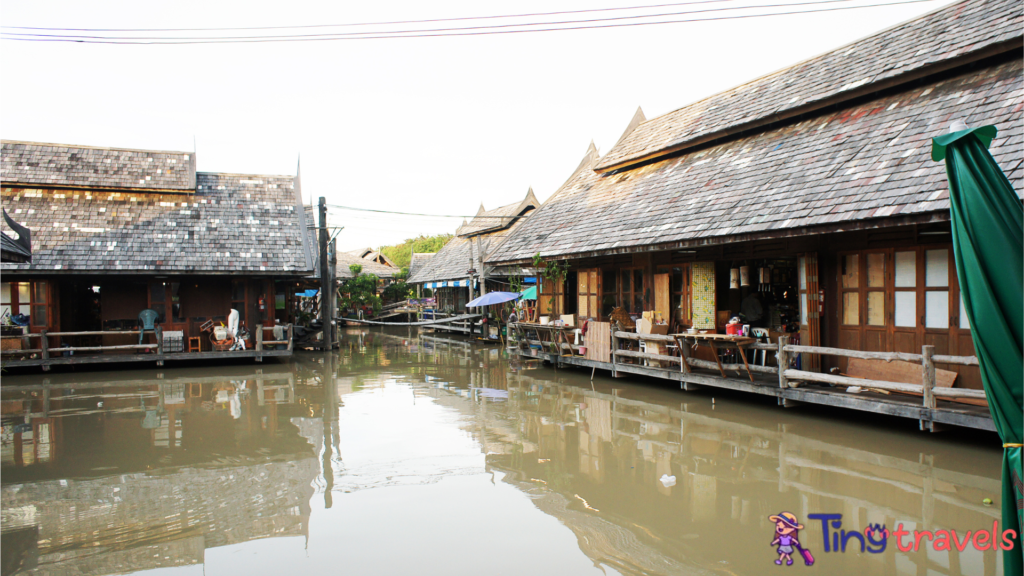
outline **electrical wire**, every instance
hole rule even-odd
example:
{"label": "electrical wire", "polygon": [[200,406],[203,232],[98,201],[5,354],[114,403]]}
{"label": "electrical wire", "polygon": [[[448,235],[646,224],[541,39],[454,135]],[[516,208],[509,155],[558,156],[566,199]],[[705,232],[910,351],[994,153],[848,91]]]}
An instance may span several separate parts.
{"label": "electrical wire", "polygon": [[698,1],[609,8],[504,15],[479,16],[414,20],[336,24],[293,25],[287,26],[227,27],[195,28],[70,28],[46,27],[8,26],[0,26],[0,28],[52,31],[116,32],[185,32],[208,31],[231,31],[323,28],[411,24],[513,18],[523,18],[540,16],[634,10],[728,2],[737,0],[702,0]]}
{"label": "electrical wire", "polygon": [[[852,2],[857,0],[815,0],[810,2],[796,2],[748,6],[734,6],[722,8],[653,14],[635,15],[577,20],[568,20],[548,22],[491,25],[448,28],[430,28],[410,30],[383,31],[387,34],[406,34],[432,32],[452,32],[476,30],[489,30],[546,25],[558,26],[569,24],[585,24],[589,23],[662,17],[759,8],[772,8]],[[293,38],[297,39],[327,37],[363,36],[381,33],[382,32],[335,32],[323,34],[290,34],[275,36],[224,36],[207,38],[190,36],[95,36],[68,34],[52,35],[29,33],[7,33],[17,36],[133,40],[173,40],[216,39],[248,40],[278,38]]]}
{"label": "electrical wire", "polygon": [[495,216],[461,215],[444,215],[434,214],[414,213],[362,208],[350,207],[330,204],[326,204],[327,208],[332,208],[353,211],[397,215],[440,218],[503,218],[505,219],[512,218],[512,216]]}
{"label": "electrical wire", "polygon": [[[664,20],[651,22],[635,22],[551,28],[536,28],[509,30],[488,29],[483,31],[457,32],[447,32],[420,34],[416,31],[361,33],[369,35],[313,35],[316,37],[296,36],[236,37],[216,37],[201,39],[175,40],[157,40],[122,39],[115,37],[82,37],[55,35],[24,34],[0,32],[0,39],[16,41],[39,42],[73,42],[83,44],[137,45],[245,44],[260,43],[392,39],[499,35],[538,32],[549,32],[613,28],[730,20],[807,14],[932,2],[937,0],[902,0],[902,1],[853,6],[845,6],[794,11],[687,19]],[[521,27],[526,26],[552,25],[551,22],[516,25]],[[822,2],[802,3],[813,4],[853,0],[822,0]],[[694,14],[700,11],[691,11],[683,14]],[[453,29],[456,30],[470,30],[474,28]]]}

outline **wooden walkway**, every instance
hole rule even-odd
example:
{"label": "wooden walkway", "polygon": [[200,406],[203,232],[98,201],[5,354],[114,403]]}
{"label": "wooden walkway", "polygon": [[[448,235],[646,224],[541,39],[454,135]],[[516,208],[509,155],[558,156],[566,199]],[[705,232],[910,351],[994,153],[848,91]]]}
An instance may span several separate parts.
{"label": "wooden walkway", "polygon": [[888,395],[866,391],[856,394],[851,394],[837,388],[811,383],[802,383],[797,387],[780,388],[777,375],[754,373],[753,383],[747,375],[736,372],[736,377],[723,378],[715,371],[703,368],[691,368],[689,372],[683,372],[678,369],[649,367],[636,364],[602,362],[577,356],[559,355],[536,349],[526,350],[516,349],[509,352],[528,358],[541,359],[560,367],[567,366],[606,370],[619,377],[630,374],[678,382],[683,391],[693,391],[704,387],[724,389],[775,397],[780,406],[821,405],[900,417],[919,421],[922,430],[938,431],[945,424],[995,432],[995,428],[987,408],[938,400],[935,408],[926,408],[917,397],[892,394]]}
{"label": "wooden walkway", "polygon": [[4,360],[3,364],[4,368],[34,367],[41,367],[45,370],[52,366],[70,365],[132,363],[145,362],[155,362],[157,366],[163,366],[165,361],[194,361],[251,358],[258,362],[268,357],[287,357],[292,355],[292,350],[267,350],[259,351],[251,350],[167,353],[135,354],[98,354],[92,355],[76,354],[72,356],[61,356],[51,357],[45,360],[40,358],[12,360]]}

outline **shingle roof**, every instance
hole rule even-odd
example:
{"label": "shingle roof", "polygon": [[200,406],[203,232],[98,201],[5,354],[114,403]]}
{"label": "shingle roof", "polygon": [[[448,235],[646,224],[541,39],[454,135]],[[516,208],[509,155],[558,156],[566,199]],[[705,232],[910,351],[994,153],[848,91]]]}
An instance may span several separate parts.
{"label": "shingle roof", "polygon": [[463,224],[456,232],[456,236],[469,236],[508,228],[520,216],[528,211],[539,207],[541,203],[537,199],[531,187],[522,201],[497,208],[489,211],[485,210],[482,204],[476,216],[467,224]]}
{"label": "shingle roof", "polygon": [[2,264],[2,271],[118,273],[189,273],[222,274],[251,272],[266,274],[306,274],[314,268],[305,245],[306,234],[296,177],[198,173],[196,193],[188,196],[148,192],[69,190],[3,185],[1,201],[12,217],[33,231],[33,260],[31,264]]}
{"label": "shingle roof", "polygon": [[410,277],[427,264],[431,258],[436,254],[434,253],[418,253],[412,252],[409,267],[409,275]]}
{"label": "shingle roof", "polygon": [[[468,277],[468,270],[473,269],[479,274],[483,269],[481,253],[487,256],[493,251],[526,220],[539,204],[531,188],[523,201],[487,211],[481,210],[475,218],[459,228],[455,237],[450,240],[421,266],[414,271],[410,270],[408,283],[416,283],[464,279]],[[483,216],[498,216],[494,220]],[[496,227],[495,221],[501,222]]]}
{"label": "shingle roof", "polygon": [[[527,261],[534,253],[553,256],[620,251],[676,242],[725,242],[734,234],[769,233],[780,230],[949,210],[945,165],[930,160],[930,138],[946,132],[953,119],[961,119],[971,126],[994,124],[1001,131],[989,149],[1020,195],[1024,181],[1024,141],[1021,124],[1024,96],[1021,60],[1014,54],[1011,60],[798,122],[624,171],[601,174],[581,168],[538,210],[532,214],[487,260],[493,264]],[[583,163],[593,165],[596,159],[591,152]]]}
{"label": "shingle roof", "polygon": [[196,178],[194,154],[187,152],[162,151],[104,148],[3,140],[1,145],[0,178],[4,185],[21,184],[33,184],[53,186],[176,191],[191,193],[195,190]]}
{"label": "shingle roof", "polygon": [[392,278],[396,273],[401,272],[399,268],[382,264],[368,258],[364,258],[350,252],[338,252],[336,255],[336,275],[340,278],[350,278],[354,277],[350,269],[350,265],[355,264],[362,266],[361,274],[367,274],[371,273],[375,275],[379,278]]}
{"label": "shingle roof", "polygon": [[604,171],[652,158],[771,121],[871,92],[880,84],[910,80],[938,64],[968,55],[980,58],[1000,43],[1015,41],[1019,48],[1024,17],[1018,0],[967,0],[940,9],[921,17],[699,101],[641,124],[612,148],[595,168]]}
{"label": "shingle roof", "polygon": [[25,261],[31,257],[30,253],[4,232],[0,232],[0,250],[3,254],[3,261]]}

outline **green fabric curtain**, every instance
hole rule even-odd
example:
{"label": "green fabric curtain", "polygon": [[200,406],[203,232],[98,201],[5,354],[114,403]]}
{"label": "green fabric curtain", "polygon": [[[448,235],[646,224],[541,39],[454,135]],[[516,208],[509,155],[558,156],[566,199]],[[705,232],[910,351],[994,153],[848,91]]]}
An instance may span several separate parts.
{"label": "green fabric curtain", "polygon": [[956,270],[986,393],[995,427],[1004,445],[1002,468],[1002,530],[1011,529],[1018,533],[1013,549],[1004,552],[1004,571],[1007,575],[1024,573],[1020,533],[1023,524],[1024,486],[1022,482],[1021,444],[1024,425],[1024,252],[1024,208],[1012,186],[987,150],[997,131],[993,125],[955,132],[933,139],[932,160],[945,160],[950,189],[951,217]]}

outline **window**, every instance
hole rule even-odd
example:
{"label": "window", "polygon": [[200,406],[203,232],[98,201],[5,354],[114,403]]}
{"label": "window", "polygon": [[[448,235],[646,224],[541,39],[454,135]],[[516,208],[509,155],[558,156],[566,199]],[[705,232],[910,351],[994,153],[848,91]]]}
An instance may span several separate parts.
{"label": "window", "polygon": [[950,325],[949,280],[949,250],[945,249],[925,250],[925,305],[924,324],[926,328],[948,329]]}
{"label": "window", "polygon": [[600,284],[601,280],[601,272],[598,268],[588,270],[580,270],[577,275],[577,301],[578,305],[577,312],[579,318],[597,318],[600,314],[599,305],[599,301],[601,294]]}
{"label": "window", "polygon": [[601,317],[608,318],[611,314],[613,309],[621,305],[617,290],[618,286],[617,280],[618,276],[617,272],[613,270],[607,270],[602,273],[602,284]]}
{"label": "window", "polygon": [[645,285],[643,268],[627,268],[620,271],[621,287],[620,291],[622,307],[627,313],[640,314],[644,311],[644,293]]}
{"label": "window", "polygon": [[671,320],[688,325],[690,325],[689,296],[689,292],[690,277],[688,264],[684,264],[679,266],[667,267],[661,267],[657,270],[659,274],[670,274],[670,316],[667,320]]}

